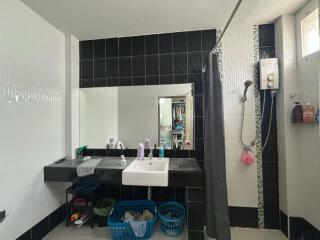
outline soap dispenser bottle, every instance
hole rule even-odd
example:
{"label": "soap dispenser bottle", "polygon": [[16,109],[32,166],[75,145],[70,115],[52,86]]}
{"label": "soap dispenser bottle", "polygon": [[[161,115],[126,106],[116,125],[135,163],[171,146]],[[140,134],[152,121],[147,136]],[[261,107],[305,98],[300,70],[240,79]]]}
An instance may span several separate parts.
{"label": "soap dispenser bottle", "polygon": [[165,149],[164,151],[164,146],[161,146],[161,147],[159,151],[159,156],[160,158],[164,158],[164,153]]}

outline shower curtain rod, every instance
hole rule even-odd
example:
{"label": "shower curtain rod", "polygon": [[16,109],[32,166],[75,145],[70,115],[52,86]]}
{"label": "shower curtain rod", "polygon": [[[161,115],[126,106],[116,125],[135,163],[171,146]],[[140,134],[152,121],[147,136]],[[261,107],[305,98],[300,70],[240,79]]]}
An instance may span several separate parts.
{"label": "shower curtain rod", "polygon": [[241,4],[243,0],[238,0],[238,1],[234,9],[227,22],[227,23],[224,28],[220,36],[219,37],[217,42],[214,47],[210,53],[211,54],[216,52],[216,50],[220,43],[225,33],[232,21]]}

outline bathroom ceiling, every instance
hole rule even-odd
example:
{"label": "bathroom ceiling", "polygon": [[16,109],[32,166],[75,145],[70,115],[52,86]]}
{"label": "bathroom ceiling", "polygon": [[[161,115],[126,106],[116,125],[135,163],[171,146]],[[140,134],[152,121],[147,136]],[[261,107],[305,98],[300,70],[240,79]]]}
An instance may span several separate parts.
{"label": "bathroom ceiling", "polygon": [[[116,36],[127,36],[157,33],[194,30],[223,27],[232,10],[238,0],[20,0],[59,29],[63,31],[71,33],[81,40],[113,37]],[[294,12],[308,0],[244,0],[234,22],[245,24],[245,23],[256,24],[270,23],[283,14]]]}

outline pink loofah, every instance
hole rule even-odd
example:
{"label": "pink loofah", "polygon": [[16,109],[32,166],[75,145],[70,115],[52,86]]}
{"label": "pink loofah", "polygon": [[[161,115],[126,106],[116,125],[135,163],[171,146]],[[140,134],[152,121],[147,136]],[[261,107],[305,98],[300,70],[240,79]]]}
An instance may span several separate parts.
{"label": "pink loofah", "polygon": [[249,165],[253,164],[255,159],[254,158],[254,157],[251,151],[246,149],[242,152],[241,159],[241,160],[244,164]]}

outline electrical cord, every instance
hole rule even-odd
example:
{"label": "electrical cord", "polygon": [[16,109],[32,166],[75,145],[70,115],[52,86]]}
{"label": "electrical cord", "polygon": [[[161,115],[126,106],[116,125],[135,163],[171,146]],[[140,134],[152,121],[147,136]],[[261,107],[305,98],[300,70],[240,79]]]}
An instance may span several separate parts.
{"label": "electrical cord", "polygon": [[260,117],[261,121],[261,125],[260,126],[262,125],[263,121],[263,119],[265,108],[266,92],[266,90],[263,90],[263,99],[262,108],[262,112]]}

